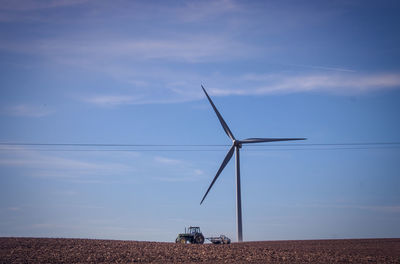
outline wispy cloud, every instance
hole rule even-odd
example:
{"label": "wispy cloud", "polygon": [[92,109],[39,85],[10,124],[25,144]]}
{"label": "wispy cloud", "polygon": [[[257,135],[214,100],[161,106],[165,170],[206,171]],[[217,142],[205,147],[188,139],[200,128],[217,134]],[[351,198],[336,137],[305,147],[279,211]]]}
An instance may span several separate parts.
{"label": "wispy cloud", "polygon": [[359,209],[369,210],[378,212],[393,213],[400,213],[400,205],[398,206],[359,206]]}
{"label": "wispy cloud", "polygon": [[138,100],[133,97],[128,95],[124,96],[118,95],[93,95],[95,96],[83,98],[82,100],[88,103],[94,104],[100,106],[106,107],[110,107],[127,104],[132,104]]}
{"label": "wispy cloud", "polygon": [[400,73],[372,73],[370,74],[336,73],[334,74],[307,74],[301,75],[261,74],[247,74],[242,77],[242,84],[246,84],[246,88],[232,89],[225,89],[221,88],[213,89],[209,89],[216,95],[259,95],[295,93],[308,92],[325,92],[345,95],[358,94],[385,90],[396,89],[400,88]]}
{"label": "wispy cloud", "polygon": [[121,163],[105,162],[103,160],[97,161],[85,161],[81,158],[73,157],[64,157],[61,155],[51,155],[43,154],[43,152],[21,147],[6,147],[2,146],[0,149],[0,166],[5,167],[12,167],[29,171],[28,175],[33,177],[48,178],[62,178],[77,179],[88,176],[97,176],[118,175],[124,173],[133,171],[133,168],[127,165]]}
{"label": "wispy cloud", "polygon": [[155,156],[154,161],[164,167],[165,175],[152,178],[158,181],[169,182],[189,182],[201,180],[204,175],[203,171],[199,169],[193,168],[192,164],[187,162],[183,160],[168,158],[159,156]]}
{"label": "wispy cloud", "polygon": [[283,64],[285,65],[299,67],[311,69],[322,70],[332,71],[345,72],[357,72],[354,70],[349,69],[342,67],[334,67],[324,66],[318,65],[320,66],[314,65],[310,65],[292,64]]}
{"label": "wispy cloud", "polygon": [[345,204],[312,204],[308,205],[296,205],[301,207],[324,208],[328,208],[345,209],[349,209],[364,210],[383,213],[400,213],[400,205],[365,205]]}
{"label": "wispy cloud", "polygon": [[19,207],[9,207],[5,209],[9,210],[7,211],[12,211],[16,212],[17,211],[21,211],[21,208]]}
{"label": "wispy cloud", "polygon": [[40,9],[63,7],[70,6],[84,3],[89,1],[87,0],[49,0],[45,1],[27,0],[16,1],[10,0],[3,0],[1,5],[0,10],[17,11],[35,10]]}
{"label": "wispy cloud", "polygon": [[2,111],[4,113],[3,114],[16,116],[25,117],[41,117],[49,115],[53,113],[53,111],[46,106],[44,105],[40,106],[28,104],[19,104],[12,106],[4,107]]}
{"label": "wispy cloud", "polygon": [[144,37],[138,38],[134,36],[128,37],[117,36],[103,33],[93,37],[76,35],[78,36],[65,38],[41,39],[33,40],[29,44],[18,42],[9,42],[3,41],[0,45],[0,49],[18,53],[37,54],[51,58],[61,63],[63,59],[70,62],[74,59],[81,62],[84,60],[93,64],[98,63],[106,59],[109,63],[121,58],[132,61],[161,59],[171,61],[195,63],[197,62],[229,60],[251,55],[249,47],[239,40],[224,34],[219,35],[206,33],[179,33],[181,34],[171,33],[169,36],[161,38],[151,37]]}
{"label": "wispy cloud", "polygon": [[[229,12],[240,10],[235,2],[231,0],[223,0],[191,1],[175,4],[168,3],[164,4],[159,2],[150,1],[142,2],[138,1],[120,0],[116,3],[104,1],[82,0],[48,0],[44,1],[30,0],[23,0],[17,1],[7,0],[3,0],[0,8],[0,12],[4,11],[4,16],[0,17],[3,21],[20,19],[20,21],[33,20],[40,20],[46,15],[34,11],[66,8],[70,9],[76,7],[75,11],[79,11],[84,16],[77,16],[76,20],[83,20],[88,17],[97,18],[103,16],[114,18],[124,18],[128,15],[140,20],[154,20],[152,17],[156,16],[167,22],[172,19],[187,23],[203,21],[217,17]],[[64,14],[60,13],[58,17],[62,19]],[[59,22],[53,16],[54,22]]]}
{"label": "wispy cloud", "polygon": [[163,177],[153,177],[153,179],[163,182],[193,182],[201,180],[201,177],[195,173],[194,172],[190,172],[188,171],[186,175],[165,176]]}
{"label": "wispy cloud", "polygon": [[[159,75],[165,81],[161,81],[160,86],[150,86],[145,89],[132,89],[131,93],[124,96],[111,96],[95,95],[83,99],[82,101],[100,106],[113,106],[133,104],[168,103],[174,103],[198,100],[204,97],[199,86],[207,79],[206,89],[214,96],[245,95],[273,95],[297,93],[323,93],[347,96],[347,95],[364,94],[383,91],[400,89],[400,73],[368,73],[327,71],[321,73],[305,73],[301,74],[295,73],[289,74],[285,73],[269,74],[245,74],[241,76],[230,76],[220,74],[216,76],[187,76],[186,81],[177,82],[173,82],[174,76],[178,79],[185,73],[175,72],[171,72],[168,77],[166,72]],[[126,78],[130,78],[129,75],[119,75],[121,79]],[[145,79],[151,77],[143,76]]]}
{"label": "wispy cloud", "polygon": [[159,156],[155,156],[157,157],[154,157],[154,160],[159,163],[164,164],[173,165],[182,164],[183,162],[183,161],[175,159],[168,158]]}
{"label": "wispy cloud", "polygon": [[73,6],[80,5],[86,2],[88,2],[91,0],[48,0],[44,1],[28,0],[15,1],[11,0],[2,0],[0,7],[0,21],[10,22],[17,21],[45,21],[49,19],[43,13],[38,11],[50,10],[58,8],[69,8]]}
{"label": "wispy cloud", "polygon": [[235,1],[229,0],[218,0],[214,1],[195,1],[193,2],[189,1],[184,3],[184,6],[175,8],[174,13],[183,20],[187,22],[201,21],[223,15],[225,13],[234,12],[239,10],[239,6]]}
{"label": "wispy cloud", "polygon": [[[28,14],[46,17],[47,13],[42,10],[69,7],[68,12],[51,12],[59,24],[58,15],[63,16],[77,30],[59,31],[50,23],[45,27],[38,27],[39,34],[30,34],[27,41],[9,37],[0,42],[0,49],[6,52],[33,55],[44,59],[52,65],[56,64],[103,75],[116,85],[105,89],[99,88],[95,93],[93,87],[89,92],[80,90],[76,92],[79,101],[102,107],[113,107],[133,104],[172,103],[203,99],[199,84],[209,84],[210,93],[217,96],[236,95],[263,95],[317,92],[341,94],[345,95],[393,89],[398,89],[400,82],[400,73],[376,72],[367,73],[335,65],[311,65],[306,61],[293,60],[293,64],[280,64],[279,60],[288,61],[285,51],[297,47],[291,46],[281,47],[282,41],[269,41],[270,34],[277,35],[278,39],[288,34],[293,27],[318,24],[320,20],[324,20],[332,11],[324,8],[314,7],[320,12],[315,16],[310,16],[311,11],[303,6],[301,12],[287,4],[246,4],[231,0],[188,2],[177,4],[161,4],[150,1],[145,3],[121,0],[122,5],[113,6],[105,1],[90,1],[86,5],[84,0],[66,1],[47,1],[43,2],[23,0],[21,6],[9,0],[0,10],[18,12],[21,18]],[[243,67],[254,60],[257,70],[264,66],[260,61],[272,57],[282,71],[282,65],[300,67],[301,73],[274,72],[270,74],[250,73],[241,75],[235,67],[227,67],[228,62]],[[49,113],[21,105],[10,111],[17,115],[43,116]],[[124,28],[128,21],[131,26],[124,31],[108,30],[112,28]],[[264,10],[271,14],[255,20]],[[78,18],[70,18],[71,14],[84,14]],[[102,28],[97,22],[110,26]],[[282,25],[290,21],[291,26]],[[257,41],[254,36],[262,36]],[[331,16],[338,15],[336,10]],[[307,18],[311,20],[304,24]],[[276,21],[286,21],[281,24]]]}

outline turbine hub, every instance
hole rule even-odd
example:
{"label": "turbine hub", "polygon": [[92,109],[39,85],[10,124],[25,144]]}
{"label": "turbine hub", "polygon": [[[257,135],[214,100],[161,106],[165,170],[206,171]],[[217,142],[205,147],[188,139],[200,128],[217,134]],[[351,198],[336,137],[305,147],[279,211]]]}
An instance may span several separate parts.
{"label": "turbine hub", "polygon": [[242,146],[242,143],[241,142],[237,140],[233,140],[233,145],[239,148],[243,147]]}

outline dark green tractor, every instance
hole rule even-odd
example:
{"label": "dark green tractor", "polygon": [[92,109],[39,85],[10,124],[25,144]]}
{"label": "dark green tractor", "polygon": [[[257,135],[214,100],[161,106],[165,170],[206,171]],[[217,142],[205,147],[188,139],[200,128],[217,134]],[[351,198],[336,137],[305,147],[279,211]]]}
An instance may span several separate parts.
{"label": "dark green tractor", "polygon": [[198,244],[203,244],[205,239],[204,238],[204,237],[200,230],[200,227],[190,227],[186,230],[186,227],[185,229],[185,233],[182,233],[178,235],[175,242],[178,243],[187,244],[185,243]]}

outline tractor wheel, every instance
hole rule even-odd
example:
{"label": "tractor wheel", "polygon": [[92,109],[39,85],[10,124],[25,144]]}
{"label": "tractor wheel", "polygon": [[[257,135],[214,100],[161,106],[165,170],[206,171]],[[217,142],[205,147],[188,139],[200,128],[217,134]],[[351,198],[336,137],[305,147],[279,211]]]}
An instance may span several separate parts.
{"label": "tractor wheel", "polygon": [[204,236],[201,234],[197,234],[194,239],[195,244],[203,244],[204,242]]}
{"label": "tractor wheel", "polygon": [[181,237],[178,242],[178,243],[185,244],[186,244],[186,239],[183,237]]}
{"label": "tractor wheel", "polygon": [[230,244],[228,240],[222,240],[222,244]]}

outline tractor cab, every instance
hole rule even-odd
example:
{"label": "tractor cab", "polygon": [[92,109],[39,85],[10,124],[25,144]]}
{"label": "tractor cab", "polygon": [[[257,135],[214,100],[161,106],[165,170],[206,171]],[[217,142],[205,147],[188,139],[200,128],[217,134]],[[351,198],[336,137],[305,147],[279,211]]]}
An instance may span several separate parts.
{"label": "tractor cab", "polygon": [[200,228],[201,227],[189,227],[188,229],[188,233],[191,234],[201,233]]}

